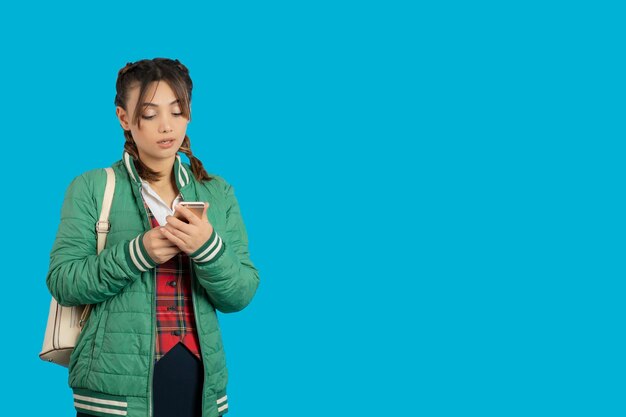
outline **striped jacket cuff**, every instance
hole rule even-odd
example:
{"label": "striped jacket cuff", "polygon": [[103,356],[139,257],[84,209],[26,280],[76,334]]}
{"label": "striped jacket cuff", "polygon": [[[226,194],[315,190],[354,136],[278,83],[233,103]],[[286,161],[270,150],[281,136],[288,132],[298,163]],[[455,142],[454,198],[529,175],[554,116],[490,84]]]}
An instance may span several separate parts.
{"label": "striped jacket cuff", "polygon": [[208,239],[199,249],[189,255],[190,258],[197,263],[210,263],[214,262],[221,256],[225,249],[225,244],[222,239],[217,233],[214,228],[211,235]]}
{"label": "striped jacket cuff", "polygon": [[131,241],[125,248],[127,261],[131,269],[136,273],[144,272],[156,266],[156,262],[150,257],[143,243],[143,235],[148,232],[144,232]]}

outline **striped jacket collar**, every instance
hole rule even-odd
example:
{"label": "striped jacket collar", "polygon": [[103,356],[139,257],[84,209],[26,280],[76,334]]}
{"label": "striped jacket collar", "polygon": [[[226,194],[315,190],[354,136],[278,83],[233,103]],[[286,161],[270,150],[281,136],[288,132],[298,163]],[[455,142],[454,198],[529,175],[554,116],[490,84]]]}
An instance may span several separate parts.
{"label": "striped jacket collar", "polygon": [[[179,154],[177,152],[174,164],[174,175],[178,189],[182,189],[190,183],[192,174],[188,168],[182,162]],[[137,184],[141,184],[141,179],[138,174],[134,162],[134,158],[126,151],[124,151],[122,160],[131,180]]]}

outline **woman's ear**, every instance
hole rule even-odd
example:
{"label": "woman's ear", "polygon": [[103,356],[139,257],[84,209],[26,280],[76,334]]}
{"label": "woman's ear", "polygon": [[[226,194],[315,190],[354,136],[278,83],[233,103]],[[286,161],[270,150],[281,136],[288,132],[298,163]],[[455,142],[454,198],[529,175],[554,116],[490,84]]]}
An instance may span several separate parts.
{"label": "woman's ear", "polygon": [[118,118],[123,129],[128,131],[129,129],[130,131],[130,123],[128,119],[128,115],[126,111],[122,107],[118,106],[116,106],[116,115]]}

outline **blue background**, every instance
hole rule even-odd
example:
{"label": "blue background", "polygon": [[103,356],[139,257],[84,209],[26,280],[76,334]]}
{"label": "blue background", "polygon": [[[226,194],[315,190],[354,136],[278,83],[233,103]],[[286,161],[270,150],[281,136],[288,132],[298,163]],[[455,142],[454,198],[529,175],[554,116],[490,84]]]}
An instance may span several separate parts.
{"label": "blue background", "polygon": [[230,373],[229,392],[230,416],[625,416],[624,273],[624,116],[625,112],[624,11],[616,2],[477,2],[321,1],[297,2],[143,3],[22,3],[2,6],[2,95],[4,283],[1,380],[2,415],[74,416],[66,369],[39,360],[50,297],[44,281],[65,190],[73,178],[86,170],[108,166],[122,157],[123,137],[113,106],[117,71],[129,61],[160,56],[178,58],[189,67],[194,82],[193,119],[188,130],[193,150],[210,172],[219,173],[235,187],[250,240],[251,255],[262,281],[253,303],[241,313],[220,316]]}

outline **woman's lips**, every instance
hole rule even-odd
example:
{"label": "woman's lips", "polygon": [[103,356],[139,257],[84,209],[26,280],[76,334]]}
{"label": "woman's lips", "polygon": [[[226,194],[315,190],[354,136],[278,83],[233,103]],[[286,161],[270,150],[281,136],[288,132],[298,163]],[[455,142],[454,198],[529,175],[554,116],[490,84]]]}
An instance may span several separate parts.
{"label": "woman's lips", "polygon": [[166,140],[165,140],[157,142],[158,146],[162,148],[168,148],[172,146],[174,142],[174,139],[168,139]]}

